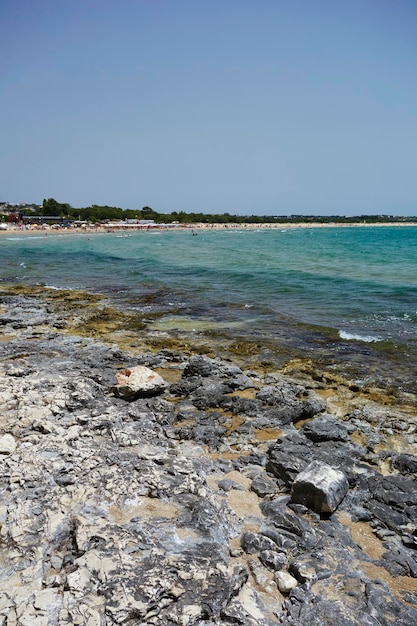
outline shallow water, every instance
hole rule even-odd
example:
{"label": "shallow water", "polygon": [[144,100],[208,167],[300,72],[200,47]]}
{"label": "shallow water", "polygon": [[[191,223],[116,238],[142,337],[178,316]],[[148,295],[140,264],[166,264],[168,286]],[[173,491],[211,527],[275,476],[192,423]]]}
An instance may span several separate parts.
{"label": "shallow water", "polygon": [[194,238],[189,231],[150,231],[124,234],[36,235],[9,235],[0,238],[0,263],[2,280],[27,284],[43,284],[61,288],[78,288],[106,294],[124,308],[132,308],[150,315],[155,328],[196,332],[223,330],[231,335],[274,342],[290,351],[304,351],[326,361],[364,369],[366,375],[376,376],[378,371],[398,382],[403,380],[413,385],[416,370],[417,334],[417,227],[359,227],[355,228],[312,228],[260,230],[202,230]]}

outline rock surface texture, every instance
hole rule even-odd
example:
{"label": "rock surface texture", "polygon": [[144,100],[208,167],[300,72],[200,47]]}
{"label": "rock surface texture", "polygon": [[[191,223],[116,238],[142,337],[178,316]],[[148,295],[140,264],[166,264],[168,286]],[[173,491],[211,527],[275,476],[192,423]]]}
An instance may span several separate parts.
{"label": "rock surface texture", "polygon": [[[385,406],[359,396],[349,405],[337,404],[338,389],[329,390],[325,383],[314,378],[245,371],[228,361],[180,354],[169,350],[133,356],[115,347],[62,333],[59,320],[41,302],[22,296],[4,296],[0,304],[0,324],[4,334],[0,349],[0,626],[110,625],[141,626],[272,626],[283,624],[294,626],[411,626],[417,624],[417,564],[416,413],[413,408]],[[152,391],[131,380],[133,372],[144,372],[159,384]]]}

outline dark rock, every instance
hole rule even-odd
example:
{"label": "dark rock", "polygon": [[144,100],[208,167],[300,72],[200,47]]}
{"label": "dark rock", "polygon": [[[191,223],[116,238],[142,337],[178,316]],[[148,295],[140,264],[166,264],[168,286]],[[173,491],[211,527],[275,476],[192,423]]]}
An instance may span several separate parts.
{"label": "dark rock", "polygon": [[260,503],[260,507],[264,516],[268,518],[274,518],[276,517],[280,519],[283,517],[288,516],[291,518],[295,518],[295,516],[287,511],[287,505],[290,500],[290,495],[282,495],[273,500],[265,501]]}
{"label": "dark rock", "polygon": [[310,394],[307,398],[307,392],[303,387],[294,383],[289,383],[282,378],[279,383],[273,386],[264,386],[257,394],[257,399],[261,401],[268,406],[273,408],[267,409],[265,412],[269,419],[278,424],[286,425],[301,419],[311,418],[325,409],[325,404],[323,400],[315,394]]}
{"label": "dark rock", "polygon": [[243,390],[248,389],[253,387],[253,383],[251,379],[246,375],[242,373],[239,373],[232,377],[227,379],[227,382],[230,387],[235,390]]}
{"label": "dark rock", "polygon": [[185,396],[190,394],[202,385],[202,378],[198,376],[194,376],[187,378],[183,379],[175,383],[173,383],[169,386],[169,390],[172,395],[181,396]]}
{"label": "dark rock", "polygon": [[269,569],[276,571],[281,570],[287,561],[287,556],[283,553],[279,553],[273,550],[264,550],[260,552],[259,558],[262,564]]}
{"label": "dark rock", "polygon": [[211,380],[195,390],[190,397],[193,404],[199,409],[203,409],[220,407],[224,399],[224,395],[231,392],[231,388],[224,383],[217,381]]}
{"label": "dark rock", "polygon": [[417,608],[417,594],[410,592],[406,591],[402,591],[401,595],[404,601],[411,605],[415,605]]}
{"label": "dark rock", "polygon": [[306,506],[301,504],[290,502],[289,502],[287,506],[291,510],[298,515],[302,515],[306,514],[309,510]]}
{"label": "dark rock", "polygon": [[326,404],[324,400],[319,396],[315,395],[310,395],[312,396],[303,401],[302,406],[302,415],[304,419],[311,418],[318,414],[323,412],[326,408]]}
{"label": "dark rock", "polygon": [[306,468],[309,463],[316,460],[331,466],[337,465],[342,468],[350,484],[354,485],[365,472],[369,472],[369,466],[358,463],[366,456],[366,452],[363,448],[348,441],[320,441],[313,443],[304,433],[302,428],[301,431],[290,431],[286,437],[281,437],[269,448],[268,459],[266,469],[277,477],[279,485],[287,488],[291,487],[297,475]]}
{"label": "dark rock", "polygon": [[176,430],[177,435],[180,440],[192,440],[196,442],[207,444],[211,450],[217,450],[222,443],[226,430],[226,429],[213,422],[207,414],[205,418],[199,417],[197,423],[179,427]]}
{"label": "dark rock", "polygon": [[381,522],[387,527],[393,530],[395,530],[407,523],[407,517],[399,512],[392,509],[389,505],[379,502],[374,499],[367,503],[368,509],[374,517]]}
{"label": "dark rock", "polygon": [[257,476],[252,480],[251,486],[251,490],[255,492],[259,497],[264,498],[265,496],[274,494],[277,490],[277,486],[276,482],[265,473]]}
{"label": "dark rock", "polygon": [[271,539],[261,534],[254,533],[250,531],[247,531],[242,534],[241,539],[241,546],[247,554],[251,554],[258,553],[264,551],[276,551],[277,547],[276,543]]}
{"label": "dark rock", "polygon": [[398,455],[393,455],[391,460],[392,466],[402,474],[406,474],[417,473],[417,456],[408,454],[396,454]]}
{"label": "dark rock", "polygon": [[366,582],[365,589],[365,593],[367,604],[367,609],[371,615],[377,616],[377,622],[383,626],[410,626],[417,623],[417,610],[399,603],[390,593],[388,586],[384,583],[380,581]]}
{"label": "dark rock", "polygon": [[[268,518],[269,522],[272,522],[279,532],[296,541],[298,545],[307,548],[315,545],[317,538],[314,530],[308,521],[296,515],[290,511],[280,503],[272,502],[265,502],[261,504],[261,509],[264,515]],[[272,539],[271,535],[267,535]]]}
{"label": "dark rock", "polygon": [[401,576],[406,576],[414,578],[417,578],[417,560],[414,552],[410,551],[400,543],[397,537],[393,537],[391,540],[387,540],[386,545],[389,549],[381,556],[380,562],[394,577]]}
{"label": "dark rock", "polygon": [[290,626],[321,626],[325,625],[334,626],[382,626],[383,623],[376,619],[364,609],[356,608],[354,612],[348,605],[343,605],[336,600],[327,599],[322,596],[314,594],[303,589],[296,588],[291,593],[289,599],[285,601],[281,623]]}
{"label": "dark rock", "polygon": [[208,377],[213,373],[215,369],[215,365],[212,359],[201,355],[191,356],[183,374],[184,377],[197,376]]}
{"label": "dark rock", "polygon": [[313,442],[330,441],[348,441],[349,437],[348,433],[348,429],[345,424],[332,415],[323,415],[312,420],[303,425],[303,433]]}
{"label": "dark rock", "polygon": [[417,529],[414,525],[414,528],[406,527],[408,528],[402,529],[403,533],[401,538],[404,545],[412,549],[417,550]]}
{"label": "dark rock", "polygon": [[228,410],[237,415],[241,414],[254,417],[258,415],[262,408],[262,403],[256,400],[241,397],[237,396],[228,396],[221,399],[220,405],[223,409]]}
{"label": "dark rock", "polygon": [[278,549],[279,550],[286,551],[293,550],[297,544],[296,537],[291,533],[284,534],[277,529],[276,527],[272,526],[264,525],[261,529],[260,534],[263,535],[272,540]]}
{"label": "dark rock", "polygon": [[282,486],[290,488],[296,477],[308,464],[310,459],[297,456],[297,452],[302,455],[304,455],[306,451],[303,447],[293,446],[289,446],[290,449],[287,452],[284,445],[278,444],[270,450],[266,468],[266,470],[274,474],[278,480],[278,483]]}
{"label": "dark rock", "polygon": [[280,386],[262,388],[257,394],[256,398],[271,408],[265,409],[265,414],[275,425],[284,425],[289,424],[301,418],[303,411],[303,402],[296,397],[294,389],[290,386],[284,384]]}
{"label": "dark rock", "polygon": [[282,427],[296,422],[302,418],[303,412],[302,403],[296,402],[291,405],[286,405],[279,407],[273,407],[265,409],[264,414],[272,424],[276,427]]}
{"label": "dark rock", "polygon": [[223,479],[218,482],[218,487],[224,491],[227,492],[233,489],[243,491],[243,486],[230,479]]}
{"label": "dark rock", "polygon": [[390,529],[400,534],[402,526],[406,526],[409,523],[414,524],[417,517],[417,492],[414,479],[408,476],[397,475],[387,476],[382,476],[374,475],[369,478],[368,483],[370,498],[367,503],[367,507],[374,517]]}
{"label": "dark rock", "polygon": [[291,561],[288,569],[289,573],[293,575],[296,579],[302,583],[310,583],[318,581],[314,560],[308,557],[306,558],[299,558]]}

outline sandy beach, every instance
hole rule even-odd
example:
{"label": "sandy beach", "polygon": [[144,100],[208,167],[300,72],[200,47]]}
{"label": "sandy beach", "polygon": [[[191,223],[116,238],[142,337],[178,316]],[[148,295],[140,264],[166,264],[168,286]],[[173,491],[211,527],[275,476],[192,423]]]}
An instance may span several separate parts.
{"label": "sandy beach", "polygon": [[363,222],[349,223],[322,223],[318,222],[298,223],[289,222],[280,224],[257,223],[245,224],[210,224],[202,223],[178,225],[169,225],[161,224],[149,226],[130,224],[90,226],[79,228],[56,228],[49,225],[45,225],[41,227],[37,225],[30,228],[21,227],[8,224],[6,229],[0,229],[0,236],[14,234],[24,235],[37,234],[50,234],[69,235],[114,233],[119,231],[144,232],[155,230],[171,231],[188,230],[194,231],[207,230],[258,230],[262,229],[267,230],[271,229],[284,230],[290,229],[311,228],[317,229],[324,228],[360,228],[409,227],[417,227],[417,222],[401,222],[367,223]]}

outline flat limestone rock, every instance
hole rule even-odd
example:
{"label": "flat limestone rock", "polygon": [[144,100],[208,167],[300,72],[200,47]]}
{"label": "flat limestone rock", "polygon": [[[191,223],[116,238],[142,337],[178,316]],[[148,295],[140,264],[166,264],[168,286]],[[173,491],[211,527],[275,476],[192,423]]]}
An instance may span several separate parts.
{"label": "flat limestone rock", "polygon": [[116,396],[129,401],[135,400],[136,398],[157,395],[165,390],[169,384],[157,373],[145,366],[136,366],[129,369],[119,370],[116,374],[117,385],[113,386],[111,390]]}
{"label": "flat limestone rock", "polygon": [[302,504],[318,513],[331,513],[335,510],[346,495],[349,487],[347,479],[344,473],[320,461],[313,461],[301,472],[298,475],[294,481],[291,492],[291,501],[295,503]]}

